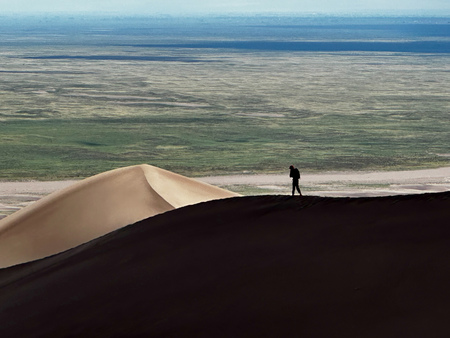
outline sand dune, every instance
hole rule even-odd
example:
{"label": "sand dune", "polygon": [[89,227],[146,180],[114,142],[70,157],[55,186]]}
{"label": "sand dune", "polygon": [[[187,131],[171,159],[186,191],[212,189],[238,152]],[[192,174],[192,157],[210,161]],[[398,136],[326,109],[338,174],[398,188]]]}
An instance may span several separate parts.
{"label": "sand dune", "polygon": [[441,193],[370,198],[340,198],[269,196],[245,197],[206,202],[164,213],[120,229],[76,248],[45,259],[0,270],[0,337],[7,337],[272,337],[388,337],[449,337],[450,333],[448,322],[450,271],[450,192]]}
{"label": "sand dune", "polygon": [[69,249],[129,224],[180,207],[208,200],[236,196],[231,192],[148,165],[141,165],[113,170],[76,183],[63,190],[52,194],[0,221],[0,268],[41,258]]}

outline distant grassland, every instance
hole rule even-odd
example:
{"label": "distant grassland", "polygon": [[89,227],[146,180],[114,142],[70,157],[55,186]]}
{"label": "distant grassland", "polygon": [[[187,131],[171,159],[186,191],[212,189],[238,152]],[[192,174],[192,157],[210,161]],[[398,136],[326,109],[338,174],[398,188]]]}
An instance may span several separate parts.
{"label": "distant grassland", "polygon": [[[14,120],[0,123],[1,139],[0,152],[2,156],[0,160],[2,179],[25,179],[29,178],[52,179],[89,176],[103,171],[133,164],[148,163],[191,176],[230,173],[255,172],[277,172],[285,169],[289,163],[296,163],[305,170],[348,170],[377,169],[382,170],[441,166],[449,164],[446,157],[435,155],[445,150],[445,140],[439,138],[446,132],[441,125],[430,126],[426,132],[413,124],[404,125],[404,129],[391,129],[373,117],[370,123],[363,117],[348,119],[344,129],[342,116],[325,115],[321,118],[320,126],[303,124],[296,119],[276,118],[272,119],[236,117],[166,117],[91,119],[60,120],[56,119],[29,121]],[[443,147],[429,148],[430,140]]]}
{"label": "distant grassland", "polygon": [[[113,46],[73,46],[69,44],[36,49],[24,45],[6,48],[0,54],[0,180],[33,179],[52,179],[84,177],[122,166],[147,163],[190,176],[250,172],[283,172],[292,163],[308,171],[343,170],[380,170],[426,168],[450,165],[450,130],[448,85],[450,81],[450,64],[446,55],[365,53],[249,52],[154,49]],[[62,54],[98,56],[86,58],[60,58]],[[134,54],[132,59],[110,56]]]}

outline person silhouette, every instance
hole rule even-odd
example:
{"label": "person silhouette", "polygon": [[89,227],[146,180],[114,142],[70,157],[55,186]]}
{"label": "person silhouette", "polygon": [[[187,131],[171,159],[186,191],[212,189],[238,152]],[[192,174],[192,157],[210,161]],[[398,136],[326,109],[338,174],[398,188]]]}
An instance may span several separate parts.
{"label": "person silhouette", "polygon": [[302,195],[302,194],[299,187],[300,174],[299,170],[292,165],[289,167],[290,171],[290,176],[292,179],[292,196],[294,196],[295,192],[296,189],[301,197]]}

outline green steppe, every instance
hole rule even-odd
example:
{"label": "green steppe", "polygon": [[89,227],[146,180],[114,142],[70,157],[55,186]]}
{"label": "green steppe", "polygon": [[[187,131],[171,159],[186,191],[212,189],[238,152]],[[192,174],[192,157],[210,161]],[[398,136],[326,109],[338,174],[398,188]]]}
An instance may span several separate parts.
{"label": "green steppe", "polygon": [[446,55],[434,55],[375,53],[254,52],[170,50],[151,50],[152,55],[194,58],[200,62],[61,59],[34,59],[28,57],[56,55],[149,55],[148,50],[131,47],[69,46],[43,46],[37,51],[26,46],[3,48],[0,53],[0,180],[53,179],[85,177],[122,166],[147,163],[190,176],[236,173],[286,172],[288,165],[292,163],[307,171],[348,170],[384,170],[430,168],[450,165],[450,130],[448,85],[450,81],[450,64]]}

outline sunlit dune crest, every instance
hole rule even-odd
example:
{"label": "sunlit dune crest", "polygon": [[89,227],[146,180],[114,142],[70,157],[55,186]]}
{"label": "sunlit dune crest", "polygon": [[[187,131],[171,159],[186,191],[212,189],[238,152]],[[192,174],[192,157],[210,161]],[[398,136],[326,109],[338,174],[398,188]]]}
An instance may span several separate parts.
{"label": "sunlit dune crest", "polygon": [[237,196],[233,193],[150,165],[140,165],[117,169],[88,178],[58,192],[52,194],[0,221],[0,267],[5,267],[41,258],[64,251],[137,221],[177,208],[210,200]]}

